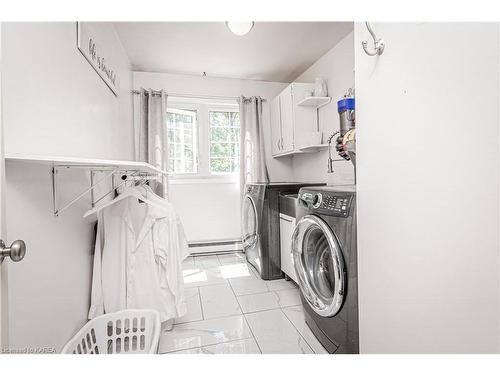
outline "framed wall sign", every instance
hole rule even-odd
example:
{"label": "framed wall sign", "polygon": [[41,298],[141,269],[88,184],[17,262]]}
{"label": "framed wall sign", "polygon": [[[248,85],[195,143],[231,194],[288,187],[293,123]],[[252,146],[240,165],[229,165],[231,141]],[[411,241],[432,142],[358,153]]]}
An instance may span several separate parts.
{"label": "framed wall sign", "polygon": [[117,60],[115,50],[115,42],[116,35],[110,31],[106,25],[102,23],[92,22],[77,22],[77,47],[82,54],[101,78],[116,96],[118,96],[119,88],[119,79],[116,62]]}

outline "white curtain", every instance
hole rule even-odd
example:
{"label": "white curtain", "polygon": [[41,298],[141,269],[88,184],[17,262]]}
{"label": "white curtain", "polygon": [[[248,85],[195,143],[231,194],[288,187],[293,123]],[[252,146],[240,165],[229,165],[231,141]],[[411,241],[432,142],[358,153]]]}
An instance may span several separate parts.
{"label": "white curtain", "polygon": [[[167,95],[163,90],[157,91],[141,89],[139,103],[138,128],[137,157],[137,161],[144,161],[149,163],[156,167],[166,171],[168,170],[168,143],[166,127],[166,111]],[[150,181],[150,184],[155,193],[162,197],[168,198],[168,180],[167,176],[162,176],[156,181]]]}
{"label": "white curtain", "polygon": [[265,183],[270,181],[269,180],[265,157],[263,135],[262,110],[262,99],[258,97],[245,98],[242,95],[239,100],[240,121],[241,133],[240,162],[240,178],[241,192],[243,192],[245,184],[261,182]]}

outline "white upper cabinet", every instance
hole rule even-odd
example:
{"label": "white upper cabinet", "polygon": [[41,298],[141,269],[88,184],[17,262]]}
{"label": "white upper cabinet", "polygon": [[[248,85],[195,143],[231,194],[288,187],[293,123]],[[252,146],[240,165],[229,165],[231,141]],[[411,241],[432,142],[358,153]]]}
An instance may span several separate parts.
{"label": "white upper cabinet", "polygon": [[271,128],[271,132],[272,144],[271,142],[272,155],[276,155],[281,153],[281,145],[282,141],[281,132],[281,125],[280,102],[280,98],[281,97],[277,96],[270,101],[270,110]]}
{"label": "white upper cabinet", "polygon": [[279,95],[280,101],[281,114],[282,146],[281,152],[285,153],[290,152],[294,150],[294,127],[293,94],[292,85],[290,85]]}
{"label": "white upper cabinet", "polygon": [[295,150],[298,150],[304,147],[312,145],[314,142],[311,135],[312,132],[316,132],[318,124],[317,119],[317,112],[314,108],[308,107],[298,106],[298,103],[304,99],[306,91],[310,91],[314,90],[314,84],[302,83],[292,83],[293,93],[292,97],[293,105],[294,137],[295,141],[294,142]]}
{"label": "white upper cabinet", "polygon": [[272,153],[275,157],[300,153],[300,148],[309,145],[312,132],[316,131],[316,112],[310,108],[297,106],[297,103],[301,101],[305,95],[305,91],[312,91],[314,88],[314,84],[302,83],[292,83],[275,98],[271,100],[270,105],[271,117]]}

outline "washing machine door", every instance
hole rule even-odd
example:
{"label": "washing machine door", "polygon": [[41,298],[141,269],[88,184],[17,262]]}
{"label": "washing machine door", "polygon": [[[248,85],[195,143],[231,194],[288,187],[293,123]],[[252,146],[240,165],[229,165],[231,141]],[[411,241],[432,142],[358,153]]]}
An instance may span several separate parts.
{"label": "washing machine door", "polygon": [[301,291],[308,303],[315,312],[321,316],[326,317],[334,316],[339,312],[344,300],[346,288],[346,270],[339,241],[327,223],[319,217],[314,215],[306,215],[298,221],[292,237],[292,244],[293,260]]}
{"label": "washing machine door", "polygon": [[242,232],[243,240],[243,246],[245,250],[247,250],[254,247],[258,240],[258,220],[256,206],[254,201],[252,197],[247,194],[244,199],[243,206],[242,214],[243,234]]}

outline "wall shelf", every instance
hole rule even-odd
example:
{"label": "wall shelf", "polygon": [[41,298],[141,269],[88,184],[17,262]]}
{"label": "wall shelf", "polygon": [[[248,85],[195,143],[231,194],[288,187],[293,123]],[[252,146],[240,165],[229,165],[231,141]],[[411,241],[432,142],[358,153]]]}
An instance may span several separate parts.
{"label": "wall shelf", "polygon": [[82,168],[92,170],[105,170],[128,171],[132,171],[146,173],[167,174],[166,172],[149,164],[144,162],[112,160],[68,157],[47,156],[16,154],[6,154],[5,158],[7,162],[22,162],[33,163],[52,166],[63,168]]}
{"label": "wall shelf", "polygon": [[[6,154],[5,159],[7,164],[16,163],[32,163],[49,167],[52,173],[53,212],[57,216],[88,194],[92,194],[92,205],[98,202],[105,197],[114,192],[117,187],[114,182],[114,176],[118,175],[122,178],[122,182],[119,186],[130,180],[135,178],[144,179],[156,178],[162,175],[166,175],[168,173],[148,163],[142,162],[84,158],[66,157],[13,154]],[[59,191],[58,175],[63,170],[77,168],[90,172],[90,187],[86,189],[70,201],[63,206],[59,204],[58,189]],[[93,193],[94,189],[105,181],[111,181],[112,189],[106,194],[102,196],[96,201],[94,201]],[[105,176],[94,182],[94,172],[105,172]]]}
{"label": "wall shelf", "polygon": [[301,101],[297,103],[298,106],[311,107],[317,109],[318,109],[330,103],[332,98],[330,97],[317,97],[311,96],[301,100]]}
{"label": "wall shelf", "polygon": [[328,144],[320,144],[316,145],[311,145],[300,147],[299,150],[303,153],[309,153],[318,152],[324,149],[328,148]]}
{"label": "wall shelf", "polygon": [[302,154],[318,152],[327,148],[328,148],[328,144],[319,144],[317,145],[313,145],[303,146],[296,150],[290,151],[283,153],[275,155],[272,157],[277,158],[291,156]]}
{"label": "wall shelf", "polygon": [[298,154],[302,154],[303,152],[299,150],[293,150],[291,151],[290,151],[279,154],[274,155],[273,157],[276,158],[291,156]]}

